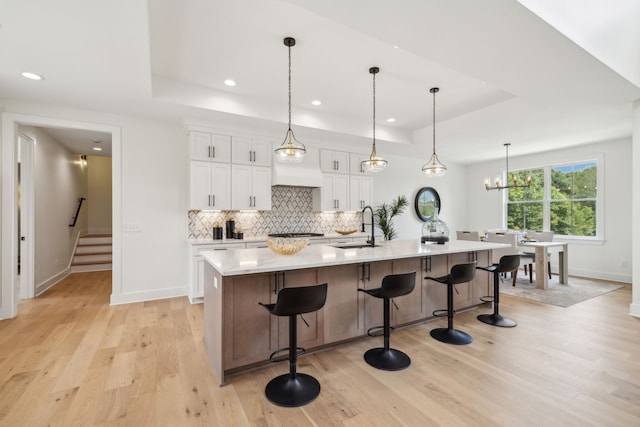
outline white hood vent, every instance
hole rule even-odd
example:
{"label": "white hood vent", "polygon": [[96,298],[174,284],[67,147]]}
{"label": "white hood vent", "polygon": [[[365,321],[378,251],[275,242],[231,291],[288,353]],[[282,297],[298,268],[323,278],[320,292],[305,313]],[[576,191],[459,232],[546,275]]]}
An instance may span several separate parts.
{"label": "white hood vent", "polygon": [[319,150],[307,147],[307,153],[301,163],[280,163],[275,160],[272,169],[272,186],[285,186],[308,187],[322,187],[323,183],[323,176],[319,164]]}

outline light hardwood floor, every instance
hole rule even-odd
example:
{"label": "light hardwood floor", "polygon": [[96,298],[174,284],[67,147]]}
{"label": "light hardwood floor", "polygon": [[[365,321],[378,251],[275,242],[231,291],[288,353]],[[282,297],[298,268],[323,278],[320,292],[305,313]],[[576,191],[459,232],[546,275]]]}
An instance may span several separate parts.
{"label": "light hardwood floor", "polygon": [[445,345],[430,338],[429,329],[447,324],[445,318],[396,331],[391,338],[391,344],[411,355],[413,365],[401,372],[380,372],[368,366],[361,357],[366,350],[380,344],[380,338],[367,338],[330,350],[303,356],[299,361],[299,371],[315,375],[323,387],[318,399],[305,407],[289,409],[271,405],[262,394],[270,378],[289,369],[284,362],[234,376],[228,386],[218,387],[209,368],[202,340],[202,305],[190,305],[186,297],[109,307],[110,272],[75,273],[39,298],[20,303],[18,318],[0,321],[0,426],[171,426],[194,425],[221,426],[333,426],[640,426],[640,320],[627,315],[632,294],[629,286],[565,309],[501,295],[501,312],[519,321],[516,329],[495,328],[476,321],[477,313],[491,311],[488,306],[455,316],[455,325],[471,334],[475,341],[469,346]]}

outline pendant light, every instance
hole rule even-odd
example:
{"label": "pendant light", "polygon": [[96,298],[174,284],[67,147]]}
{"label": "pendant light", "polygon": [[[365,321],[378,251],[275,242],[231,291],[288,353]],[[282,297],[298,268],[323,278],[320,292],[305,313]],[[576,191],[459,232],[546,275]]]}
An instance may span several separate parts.
{"label": "pendant light", "polygon": [[506,176],[507,182],[503,184],[501,177],[497,176],[495,180],[495,186],[491,186],[488,178],[485,179],[484,186],[487,191],[492,190],[499,190],[513,188],[526,188],[530,187],[531,181],[531,176],[527,176],[524,183],[518,184],[518,178],[516,174],[513,175],[512,180],[513,184],[508,184],[509,176],[508,149],[511,143],[506,143],[504,144],[506,151]]}
{"label": "pendant light", "polygon": [[306,152],[305,146],[296,139],[291,128],[291,47],[295,45],[296,42],[294,38],[290,37],[286,37],[284,40],[284,45],[288,47],[288,79],[289,83],[288,90],[288,130],[283,142],[274,152],[277,160],[284,163],[298,163],[302,161]]}
{"label": "pendant light", "polygon": [[377,156],[376,149],[375,129],[376,119],[375,108],[376,104],[375,99],[375,76],[379,71],[379,67],[370,67],[369,72],[373,77],[373,142],[371,154],[369,159],[361,162],[361,170],[364,172],[379,172],[383,170],[386,166],[388,162],[385,160]]}
{"label": "pendant light", "polygon": [[430,89],[430,91],[433,95],[433,150],[432,155],[428,163],[427,163],[422,167],[422,171],[428,176],[433,177],[439,177],[445,175],[447,169],[445,165],[440,162],[436,154],[435,143],[435,95],[439,90],[439,88],[435,87]]}

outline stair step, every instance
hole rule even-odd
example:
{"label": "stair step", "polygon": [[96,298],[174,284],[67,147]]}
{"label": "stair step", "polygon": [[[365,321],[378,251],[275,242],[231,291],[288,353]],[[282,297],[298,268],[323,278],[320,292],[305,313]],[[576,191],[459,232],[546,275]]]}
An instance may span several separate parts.
{"label": "stair step", "polygon": [[75,253],[76,255],[83,254],[107,253],[112,253],[112,245],[82,245],[84,246],[77,245]]}
{"label": "stair step", "polygon": [[101,263],[108,262],[112,262],[112,256],[111,252],[106,254],[77,254],[73,256],[72,264],[80,262],[83,263],[94,263],[98,262]]}
{"label": "stair step", "polygon": [[92,261],[74,262],[70,265],[73,266],[81,266],[94,265],[98,265],[111,264],[111,260],[106,260],[102,261],[96,261],[90,262]]}
{"label": "stair step", "polygon": [[71,272],[79,272],[100,271],[106,271],[112,269],[112,263],[105,263],[103,264],[89,264],[71,265]]}

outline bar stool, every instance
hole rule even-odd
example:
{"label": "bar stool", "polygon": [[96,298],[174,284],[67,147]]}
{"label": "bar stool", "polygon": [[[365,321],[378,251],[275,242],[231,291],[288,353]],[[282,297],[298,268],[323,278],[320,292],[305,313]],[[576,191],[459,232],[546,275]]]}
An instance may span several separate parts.
{"label": "bar stool", "polygon": [[470,282],[475,277],[476,267],[476,261],[453,265],[449,274],[438,278],[426,277],[424,278],[439,282],[447,285],[447,309],[435,310],[432,314],[437,317],[443,317],[441,313],[447,312],[448,324],[447,328],[437,328],[430,331],[430,335],[434,338],[442,342],[457,345],[470,344],[473,340],[470,335],[462,331],[453,328],[453,318],[455,312],[453,306],[453,290],[455,289],[456,284]]}
{"label": "bar stool", "polygon": [[[283,288],[278,294],[275,304],[258,303],[264,307],[274,316],[289,316],[289,338],[288,357],[290,370],[288,374],[283,374],[272,379],[265,388],[265,394],[269,401],[277,405],[287,407],[295,407],[304,405],[314,400],[320,394],[320,384],[315,378],[307,374],[296,372],[298,356],[304,354],[304,349],[297,348],[297,315],[316,311],[322,308],[326,302],[327,292],[327,283],[304,287],[293,287]],[[274,361],[273,357],[281,350],[278,350],[271,355],[270,359]]]}
{"label": "bar stool", "polygon": [[373,348],[365,352],[364,357],[365,361],[370,365],[378,369],[390,371],[402,370],[406,368],[410,365],[411,361],[408,355],[401,351],[396,349],[390,348],[389,340],[391,327],[390,326],[390,299],[408,294],[412,292],[415,286],[415,280],[416,272],[390,275],[385,276],[382,281],[381,287],[373,289],[358,289],[358,291],[364,292],[376,298],[383,298],[384,320],[383,332],[384,342],[384,347]]}
{"label": "bar stool", "polygon": [[478,267],[476,268],[493,273],[493,296],[484,296],[479,299],[484,302],[493,302],[493,306],[494,310],[493,314],[482,314],[477,316],[478,320],[491,325],[502,327],[515,327],[518,323],[511,319],[504,317],[499,314],[499,285],[500,279],[499,275],[502,273],[514,272],[520,267],[520,255],[505,255],[500,258],[499,264],[494,264],[487,267]]}

